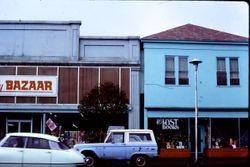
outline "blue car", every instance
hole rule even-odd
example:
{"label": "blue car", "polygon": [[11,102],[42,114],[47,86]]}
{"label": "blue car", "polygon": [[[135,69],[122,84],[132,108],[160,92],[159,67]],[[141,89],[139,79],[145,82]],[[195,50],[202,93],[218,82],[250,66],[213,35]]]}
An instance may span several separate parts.
{"label": "blue car", "polygon": [[128,161],[134,166],[139,167],[143,167],[147,165],[149,159],[158,157],[158,148],[153,131],[148,129],[120,129],[116,130],[110,130],[107,135],[103,143],[86,143],[78,144],[74,145],[74,149],[75,149],[81,153],[86,157],[86,165],[89,167],[95,166],[98,160],[121,160]]}

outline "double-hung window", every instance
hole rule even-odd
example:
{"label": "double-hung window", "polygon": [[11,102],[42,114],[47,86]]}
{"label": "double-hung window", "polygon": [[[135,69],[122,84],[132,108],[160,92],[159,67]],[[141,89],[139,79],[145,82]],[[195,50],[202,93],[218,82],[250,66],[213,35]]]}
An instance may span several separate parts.
{"label": "double-hung window", "polygon": [[[236,57],[232,57],[228,58],[224,57],[217,57],[217,85],[238,85],[240,84],[239,73],[238,58]],[[229,80],[227,79],[228,77],[229,79]]]}
{"label": "double-hung window", "polygon": [[186,56],[166,56],[165,73],[165,84],[172,84],[187,85],[189,84],[188,73],[188,57]]}
{"label": "double-hung window", "polygon": [[217,58],[217,85],[227,85],[227,80],[226,65],[226,61],[225,57],[221,57]]}
{"label": "double-hung window", "polygon": [[230,85],[238,85],[240,84],[239,77],[239,73],[238,62],[238,58],[231,58],[229,59],[230,63]]}
{"label": "double-hung window", "polygon": [[175,84],[175,69],[174,56],[166,56],[166,67],[165,82],[167,84]]}
{"label": "double-hung window", "polygon": [[189,84],[188,73],[188,61],[187,57],[181,56],[183,57],[179,57],[179,85],[187,85]]}

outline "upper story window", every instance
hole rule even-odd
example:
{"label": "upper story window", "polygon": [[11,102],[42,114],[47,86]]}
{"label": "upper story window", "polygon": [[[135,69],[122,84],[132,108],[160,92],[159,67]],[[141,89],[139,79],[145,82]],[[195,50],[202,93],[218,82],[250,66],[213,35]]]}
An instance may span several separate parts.
{"label": "upper story window", "polygon": [[166,67],[165,82],[167,84],[175,84],[175,70],[174,57],[172,56],[167,56],[166,59]]}
{"label": "upper story window", "polygon": [[188,73],[188,61],[187,57],[179,57],[179,85],[187,85],[189,84]]}
{"label": "upper story window", "polygon": [[185,56],[175,56],[177,57],[171,56],[166,56],[166,60],[165,69],[166,69],[165,74],[165,84],[172,84],[187,85],[189,84],[188,73],[188,58]]}
{"label": "upper story window", "polygon": [[[239,76],[238,59],[239,58],[233,57],[231,58],[219,57],[217,59],[217,85],[239,85],[240,83]],[[228,78],[230,79],[228,82]]]}
{"label": "upper story window", "polygon": [[238,58],[230,58],[230,85],[238,85],[240,84],[239,79],[239,73],[238,62]]}
{"label": "upper story window", "polygon": [[217,85],[227,85],[227,81],[226,66],[226,62],[224,57],[222,58],[217,58]]}

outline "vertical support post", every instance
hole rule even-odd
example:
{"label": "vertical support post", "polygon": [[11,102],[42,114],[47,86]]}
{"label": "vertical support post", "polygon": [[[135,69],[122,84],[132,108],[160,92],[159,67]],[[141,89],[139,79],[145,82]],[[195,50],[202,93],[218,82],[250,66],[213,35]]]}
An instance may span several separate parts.
{"label": "vertical support post", "polygon": [[46,113],[43,113],[42,124],[42,133],[45,134],[46,122]]}
{"label": "vertical support post", "polygon": [[241,146],[241,139],[240,141],[241,133],[241,129],[240,118],[238,118],[238,134],[239,144],[238,142],[239,146],[240,148]]}
{"label": "vertical support post", "polygon": [[209,122],[208,135],[209,136],[208,139],[208,148],[211,149],[211,141],[212,129],[211,118],[209,118]]}
{"label": "vertical support post", "polygon": [[199,161],[198,160],[198,99],[197,84],[197,66],[195,66],[195,162]]}
{"label": "vertical support post", "polygon": [[193,60],[189,62],[189,63],[193,64],[195,69],[194,74],[194,79],[195,95],[195,163],[199,162],[198,161],[198,97],[197,82],[197,76],[198,64],[203,62],[197,59],[193,59]]}

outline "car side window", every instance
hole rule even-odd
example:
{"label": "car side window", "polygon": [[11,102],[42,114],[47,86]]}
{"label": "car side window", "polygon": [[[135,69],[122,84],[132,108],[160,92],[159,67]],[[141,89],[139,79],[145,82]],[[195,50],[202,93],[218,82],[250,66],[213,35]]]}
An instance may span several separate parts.
{"label": "car side window", "polygon": [[24,146],[25,141],[25,137],[14,136],[10,136],[5,142],[2,146],[3,147],[12,147],[23,148]]}
{"label": "car side window", "polygon": [[48,140],[39,138],[35,138],[31,137],[29,138],[28,139],[27,148],[31,148],[42,149],[50,149]]}
{"label": "car side window", "polygon": [[109,137],[107,141],[107,143],[112,143],[110,142],[115,143],[123,143],[124,141],[124,133],[112,133]]}
{"label": "car side window", "polygon": [[50,148],[54,150],[66,150],[70,149],[67,145],[60,141],[58,142],[53,141],[49,141],[50,145]]}
{"label": "car side window", "polygon": [[149,141],[152,141],[150,134],[146,133],[130,133],[129,136],[129,141],[132,142]]}

